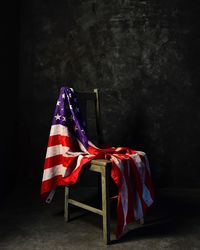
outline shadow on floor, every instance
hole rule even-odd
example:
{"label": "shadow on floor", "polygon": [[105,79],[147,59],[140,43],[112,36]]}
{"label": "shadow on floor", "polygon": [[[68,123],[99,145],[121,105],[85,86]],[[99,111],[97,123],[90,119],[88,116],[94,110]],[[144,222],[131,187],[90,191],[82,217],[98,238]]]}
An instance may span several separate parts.
{"label": "shadow on floor", "polygon": [[[65,231],[70,227],[73,232],[74,229],[78,235],[78,233],[75,228],[84,228],[83,232],[96,232],[97,236],[101,233],[102,227],[101,217],[73,206],[70,209],[71,219],[67,226],[63,220],[64,211],[63,210],[63,189],[60,189],[53,200],[52,204],[48,205],[43,202],[32,190],[24,190],[20,192],[13,193],[9,198],[6,204],[2,207],[0,215],[0,241],[6,242],[16,237],[28,237],[36,231],[45,231],[49,232],[58,231],[61,235],[66,233]],[[129,242],[147,239],[160,238],[171,236],[175,237],[181,235],[185,235],[193,233],[200,233],[200,191],[187,190],[183,191],[160,190],[156,195],[156,199],[155,202],[146,215],[144,225],[139,225],[136,223],[131,224],[127,231],[119,240],[115,240],[115,236],[111,236],[112,240],[111,244],[115,245],[120,242]],[[111,231],[113,235],[116,227],[116,204],[114,201],[111,205]],[[85,189],[80,193],[81,197],[84,192],[88,195],[88,199],[94,202],[95,200],[93,191],[91,188],[86,191]]]}

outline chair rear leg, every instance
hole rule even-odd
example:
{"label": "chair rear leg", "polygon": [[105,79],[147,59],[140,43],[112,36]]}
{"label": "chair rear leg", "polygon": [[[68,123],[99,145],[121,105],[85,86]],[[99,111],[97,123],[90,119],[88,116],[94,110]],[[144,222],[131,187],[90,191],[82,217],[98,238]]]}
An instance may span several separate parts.
{"label": "chair rear leg", "polygon": [[68,201],[69,197],[69,188],[67,187],[65,187],[64,202],[64,216],[65,222],[68,222],[69,220],[69,205]]}

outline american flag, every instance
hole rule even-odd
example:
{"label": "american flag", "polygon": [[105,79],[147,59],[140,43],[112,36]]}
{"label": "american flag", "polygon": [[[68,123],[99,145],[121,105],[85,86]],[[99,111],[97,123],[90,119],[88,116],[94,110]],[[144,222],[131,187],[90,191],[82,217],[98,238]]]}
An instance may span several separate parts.
{"label": "american flag", "polygon": [[76,95],[72,88],[62,87],[56,105],[49,137],[44,167],[41,189],[41,195],[49,200],[51,200],[57,186],[69,186],[73,184],[77,181],[80,172],[83,167],[93,159],[105,158],[111,160],[111,176],[118,188],[117,219],[118,217],[116,233],[117,237],[121,235],[128,224],[135,220],[143,218],[148,207],[153,203],[154,195],[150,170],[147,155],[143,152],[134,150],[125,147],[107,148],[102,149],[98,148],[90,141],[89,141],[85,131],[84,123],[82,119],[80,109]]}

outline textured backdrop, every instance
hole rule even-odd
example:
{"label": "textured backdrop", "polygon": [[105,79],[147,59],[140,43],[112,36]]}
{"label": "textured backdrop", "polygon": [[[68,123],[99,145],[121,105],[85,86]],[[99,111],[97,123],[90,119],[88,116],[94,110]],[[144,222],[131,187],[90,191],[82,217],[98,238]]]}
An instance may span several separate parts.
{"label": "textured backdrop", "polygon": [[199,163],[200,115],[199,111],[200,103],[198,88],[200,73],[199,69],[200,43],[198,17],[200,9],[198,1],[163,1],[153,0],[149,1],[129,0],[82,0],[54,1],[37,0],[33,1],[22,1],[21,8],[20,60],[19,117],[19,137],[26,131],[26,137],[19,141],[19,148],[25,150],[26,154],[20,155],[19,162],[21,167],[20,176],[25,176],[34,182],[36,178],[40,182],[50,126],[56,100],[60,87],[65,85],[73,87],[77,90],[87,91],[97,87],[101,92],[103,135],[105,144],[116,146],[128,146],[132,148],[145,151],[149,157],[155,185],[162,186],[193,187],[200,187],[199,176],[200,172]]}

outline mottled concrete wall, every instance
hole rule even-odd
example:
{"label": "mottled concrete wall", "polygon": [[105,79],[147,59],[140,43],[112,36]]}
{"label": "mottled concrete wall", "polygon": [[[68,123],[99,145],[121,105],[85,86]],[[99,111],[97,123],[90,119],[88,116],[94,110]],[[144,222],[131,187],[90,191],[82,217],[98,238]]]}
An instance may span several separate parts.
{"label": "mottled concrete wall", "polygon": [[0,81],[1,85],[0,90],[0,98],[1,116],[0,129],[1,133],[0,142],[0,198],[1,196],[0,205],[0,209],[2,204],[4,204],[4,198],[11,190],[15,183],[16,178],[15,178],[17,170],[17,156],[16,152],[17,136],[17,131],[16,126],[17,122],[17,95],[18,73],[18,66],[19,26],[19,12],[18,3],[15,1],[12,2],[12,9],[10,9],[10,3],[5,1],[1,3],[1,8],[0,23],[0,32],[1,30],[0,39]]}
{"label": "mottled concrete wall", "polygon": [[22,157],[22,166],[26,165],[27,174],[31,172],[32,177],[41,174],[52,115],[59,88],[64,85],[71,86],[78,90],[86,91],[97,87],[101,90],[103,133],[105,144],[116,146],[122,145],[147,152],[149,157],[155,182],[159,185],[192,187],[200,185],[199,180],[200,169],[198,157],[200,132],[199,97],[197,91],[199,76],[199,39],[198,24],[199,6],[198,1],[160,1],[118,0],[52,1],[38,0],[28,4],[25,0],[22,5],[21,62],[21,83],[20,94],[21,114],[20,129],[28,132],[25,144],[20,143],[21,147],[29,145],[31,152]]}

